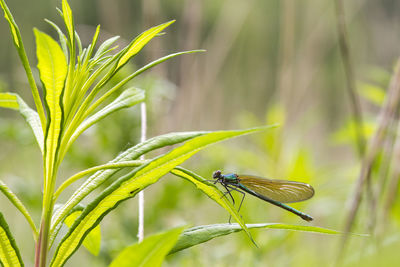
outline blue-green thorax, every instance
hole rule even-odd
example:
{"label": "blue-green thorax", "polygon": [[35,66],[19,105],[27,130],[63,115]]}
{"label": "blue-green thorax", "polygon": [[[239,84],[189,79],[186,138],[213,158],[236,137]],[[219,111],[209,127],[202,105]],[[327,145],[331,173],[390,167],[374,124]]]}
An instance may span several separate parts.
{"label": "blue-green thorax", "polygon": [[231,173],[229,174],[221,175],[221,179],[222,177],[226,182],[238,184],[239,183],[239,179],[237,174]]}

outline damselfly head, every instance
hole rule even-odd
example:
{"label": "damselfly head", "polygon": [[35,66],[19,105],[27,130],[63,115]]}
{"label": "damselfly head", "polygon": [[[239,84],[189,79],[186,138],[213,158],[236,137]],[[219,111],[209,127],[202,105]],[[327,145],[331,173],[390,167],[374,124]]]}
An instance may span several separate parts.
{"label": "damselfly head", "polygon": [[213,177],[215,179],[217,179],[221,177],[221,171],[219,170],[215,171],[214,170]]}

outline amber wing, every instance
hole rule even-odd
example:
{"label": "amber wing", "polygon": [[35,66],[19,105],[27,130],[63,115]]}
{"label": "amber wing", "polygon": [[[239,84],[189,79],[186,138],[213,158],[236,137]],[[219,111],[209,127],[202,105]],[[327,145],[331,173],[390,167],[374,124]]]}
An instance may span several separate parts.
{"label": "amber wing", "polygon": [[284,203],[289,203],[302,201],[306,200],[310,198],[314,195],[314,190],[309,184],[298,182],[291,181],[281,180],[268,179],[256,176],[244,175],[239,175],[239,181],[242,185],[251,190],[257,193],[265,196],[276,201]]}

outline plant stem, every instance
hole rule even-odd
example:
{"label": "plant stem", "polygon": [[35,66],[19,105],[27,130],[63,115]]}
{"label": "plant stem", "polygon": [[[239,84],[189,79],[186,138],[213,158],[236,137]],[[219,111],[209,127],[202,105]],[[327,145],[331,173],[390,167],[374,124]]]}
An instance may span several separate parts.
{"label": "plant stem", "polygon": [[49,233],[52,209],[53,209],[53,203],[51,200],[51,203],[45,207],[43,208],[43,212],[41,225],[40,229],[38,242],[36,256],[35,267],[46,267],[48,246],[49,240]]}
{"label": "plant stem", "polygon": [[[139,243],[143,240],[144,236],[144,192],[143,190],[139,192],[138,201],[138,236],[137,234]],[[147,124],[146,103],[142,101],[141,106],[141,142],[143,142],[146,140],[147,126]],[[140,159],[145,161],[145,159],[144,155],[141,155]]]}
{"label": "plant stem", "polygon": [[344,9],[342,0],[334,0],[335,4],[335,10],[340,50],[342,57],[343,64],[345,71],[347,86],[347,90],[350,98],[351,104],[351,108],[353,117],[355,124],[355,132],[357,144],[357,147],[360,158],[362,158],[365,153],[365,143],[366,143],[363,131],[363,121],[361,109],[358,97],[357,98],[356,90],[355,81],[349,44],[347,32],[346,27]]}
{"label": "plant stem", "polygon": [[[36,247],[37,249],[36,254],[35,267],[46,267],[47,261],[47,257],[51,219],[54,206],[54,200],[53,196],[55,187],[56,176],[59,164],[56,159],[52,165],[45,164],[50,161],[47,157],[52,157],[47,154],[44,157],[44,185],[43,202],[42,215],[39,236],[38,242]],[[49,168],[45,166],[52,166]]]}
{"label": "plant stem", "polygon": [[348,234],[352,229],[362,198],[364,186],[370,178],[373,165],[379,154],[381,148],[391,120],[399,107],[400,103],[400,58],[397,62],[395,73],[393,74],[386,98],[385,103],[380,112],[380,116],[377,130],[376,130],[374,135],[370,142],[367,152],[363,160],[359,177],[357,181],[356,189],[345,224],[344,233],[342,240],[338,257],[338,261],[342,258],[348,238]]}

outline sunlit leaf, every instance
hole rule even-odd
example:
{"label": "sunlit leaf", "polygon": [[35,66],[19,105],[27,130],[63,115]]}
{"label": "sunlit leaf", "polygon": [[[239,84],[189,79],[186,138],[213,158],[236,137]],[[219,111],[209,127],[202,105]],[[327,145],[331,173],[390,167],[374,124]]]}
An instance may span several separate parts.
{"label": "sunlit leaf", "polygon": [[53,22],[49,20],[45,19],[45,21],[51,25],[57,32],[59,36],[59,40],[64,54],[65,54],[66,57],[68,54],[67,38],[58,26]]}
{"label": "sunlit leaf", "polygon": [[18,94],[10,93],[0,93],[0,107],[13,109],[19,111],[33,131],[34,135],[42,153],[43,153],[43,145],[44,139],[40,119],[37,112],[29,107],[22,99]]}
{"label": "sunlit leaf", "polygon": [[[112,160],[108,163],[114,163],[138,159],[140,156],[149,152],[160,148],[177,144],[205,134],[207,132],[181,132],[177,133],[170,133],[151,138],[128,149]],[[119,169],[110,169],[99,171],[92,175],[80,186],[63,206],[54,215],[52,219],[51,236],[51,240],[54,240],[55,229],[72,209],[75,206],[90,193],[97,188],[113,175],[118,172]]]}
{"label": "sunlit leaf", "polygon": [[67,0],[62,0],[62,10],[64,21],[66,27],[70,38],[71,38],[72,41],[74,37],[74,28],[72,12]]}
{"label": "sunlit leaf", "polygon": [[[213,132],[193,138],[181,146],[172,150],[168,153],[152,160],[148,163],[141,166],[135,169],[131,172],[120,178],[102,192],[95,200],[88,204],[82,213],[69,230],[60,243],[56,251],[52,262],[52,266],[62,266],[66,261],[78,248],[87,234],[94,227],[112,210],[116,208],[122,201],[133,197],[139,192],[148,186],[156,182],[163,176],[198,152],[213,143],[243,135],[269,129],[272,128],[270,126],[242,130]],[[244,225],[245,231],[250,235]]]}
{"label": "sunlit leaf", "polygon": [[89,114],[109,98],[114,92],[118,90],[122,87],[128,82],[139,75],[145,71],[150,69],[155,66],[167,60],[175,57],[180,55],[194,53],[200,52],[204,52],[206,50],[192,50],[188,51],[185,51],[168,55],[164,57],[158,59],[144,66],[125,78],[120,82],[108,91],[93,104],[87,109],[85,114],[87,115]]}
{"label": "sunlit leaf", "polygon": [[0,107],[14,109],[14,110],[18,110],[19,109],[19,105],[17,101],[17,97],[15,94],[9,93],[0,93]]}
{"label": "sunlit leaf", "polygon": [[238,222],[241,227],[246,228],[245,224],[242,218],[236,209],[233,205],[217,187],[213,184],[208,182],[200,176],[190,171],[180,167],[176,167],[175,169],[171,170],[171,173],[187,180],[191,182],[199,189],[229,212],[232,217]]}
{"label": "sunlit leaf", "polygon": [[163,24],[153,27],[139,35],[129,46],[128,50],[127,51],[120,59],[118,63],[117,68],[118,69],[124,65],[125,65],[127,61],[133,57],[152,39],[159,33],[167,27],[174,22],[174,20]]}
{"label": "sunlit leaf", "polygon": [[[101,239],[101,232],[100,225],[95,226],[86,237],[83,242],[83,246],[92,254],[96,256],[98,255],[100,251]],[[69,227],[71,227],[73,223],[78,217],[81,213],[83,211],[79,210],[81,211],[76,211],[70,214],[65,220],[65,224]]]}
{"label": "sunlit leaf", "polygon": [[[174,247],[170,252],[170,254],[174,253],[193,246],[206,242],[214,238],[226,235],[244,230],[240,225],[235,223],[231,224],[225,223],[227,224],[216,224],[199,226],[188,229],[183,232],[180,236]],[[246,225],[248,229],[260,228],[271,229],[276,229],[307,232],[313,233],[334,235],[343,234],[340,232],[335,230],[319,227],[312,226],[294,225],[275,223],[265,223],[261,224],[248,224]]]}
{"label": "sunlit leaf", "polygon": [[118,97],[111,103],[87,119],[79,126],[73,135],[70,139],[71,143],[82,133],[91,126],[100,120],[115,112],[119,110],[133,106],[141,102],[145,99],[145,95],[143,90],[138,89],[134,88],[128,88]]}
{"label": "sunlit leaf", "polygon": [[55,41],[48,35],[36,29],[34,31],[36,38],[37,49],[38,67],[40,74],[40,78],[42,82],[45,96],[45,101],[48,114],[48,120],[47,131],[45,137],[45,150],[46,159],[45,166],[47,171],[52,172],[51,170],[55,157],[61,129],[62,111],[61,102],[61,97],[67,72],[67,65],[65,56],[62,50],[56,41]]}
{"label": "sunlit leaf", "polygon": [[4,12],[4,15],[6,19],[8,22],[13,39],[14,43],[17,47],[21,47],[20,46],[18,35],[17,33],[19,32],[18,27],[15,22],[13,17],[9,10],[7,5],[5,4],[4,0],[0,0],[0,5],[2,8]]}
{"label": "sunlit leaf", "polygon": [[97,50],[93,58],[93,60],[97,60],[97,59],[102,57],[110,51],[110,47],[121,37],[118,36],[114,36],[110,38],[103,42]]}
{"label": "sunlit leaf", "polygon": [[174,245],[184,228],[176,228],[160,234],[153,235],[144,239],[141,243],[137,243],[126,248],[122,251],[119,254],[111,263],[108,267],[130,267],[134,266],[149,267],[157,267],[161,265],[165,257]]}
{"label": "sunlit leaf", "polygon": [[24,266],[19,250],[7,224],[4,218],[2,213],[0,212],[0,266],[13,267]]}

